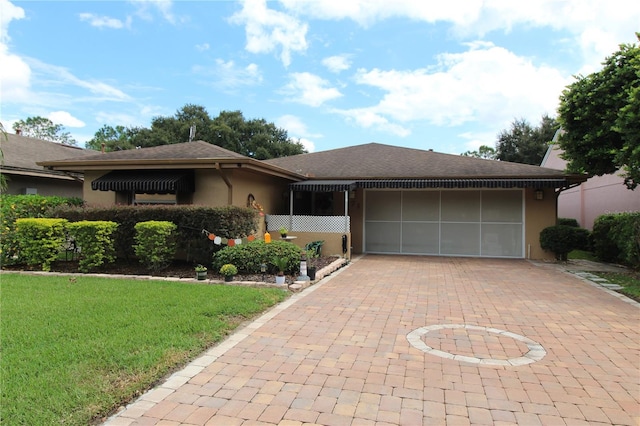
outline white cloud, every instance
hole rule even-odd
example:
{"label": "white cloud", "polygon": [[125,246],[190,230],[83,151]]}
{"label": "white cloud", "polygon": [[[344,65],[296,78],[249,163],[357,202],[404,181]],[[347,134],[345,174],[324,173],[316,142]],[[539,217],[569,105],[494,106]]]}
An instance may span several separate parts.
{"label": "white cloud", "polygon": [[398,124],[392,123],[390,121],[377,111],[376,107],[372,107],[368,108],[360,108],[345,110],[340,110],[336,109],[331,112],[344,116],[349,122],[353,122],[357,125],[364,128],[368,128],[392,134],[401,137],[405,137],[411,134],[410,130]]}
{"label": "white cloud", "polygon": [[387,70],[358,70],[355,77],[357,83],[383,91],[384,95],[375,106],[336,111],[351,118],[361,126],[384,129],[398,135],[406,134],[406,129],[393,123],[426,122],[440,126],[454,126],[472,122],[507,122],[515,117],[522,117],[536,124],[544,113],[554,114],[559,95],[568,82],[557,70],[544,66],[536,66],[530,61],[489,43],[471,43],[467,52],[439,55],[437,67],[409,71]]}
{"label": "white cloud", "polygon": [[55,111],[48,114],[47,118],[49,118],[52,122],[56,124],[60,124],[67,127],[71,127],[78,128],[85,127],[85,123],[77,118],[72,116],[69,112],[65,111]]}
{"label": "white cloud", "polygon": [[91,26],[99,28],[107,28],[116,29],[129,28],[132,20],[129,16],[125,22],[119,19],[106,16],[100,16],[90,13],[80,13],[79,16],[80,20],[84,22],[88,22]]}
{"label": "white cloud", "polygon": [[225,61],[221,59],[216,59],[214,67],[194,66],[192,70],[196,73],[212,77],[208,83],[215,87],[225,90],[234,89],[243,86],[249,86],[258,84],[262,82],[263,78],[259,68],[254,62],[244,67],[239,67],[233,60]]}
{"label": "white cloud", "polygon": [[77,77],[64,67],[48,64],[31,58],[30,62],[33,67],[36,68],[50,79],[57,84],[63,83],[68,84],[88,90],[92,94],[101,97],[97,100],[120,101],[130,101],[131,97],[119,89],[109,84],[95,80],[84,80]]}
{"label": "white cloud", "polygon": [[494,31],[510,32],[512,28],[544,28],[554,31],[565,31],[571,38],[565,42],[582,52],[585,62],[596,68],[602,60],[616,50],[621,42],[635,43],[635,36],[640,20],[640,2],[629,2],[625,0],[585,0],[577,1],[555,0],[538,0],[531,2],[510,2],[502,0],[455,0],[444,2],[405,0],[315,0],[280,0],[286,11],[299,18],[333,20],[351,19],[365,28],[385,19],[397,17],[430,23],[450,23],[454,34],[464,38],[477,38]]}
{"label": "white cloud", "polygon": [[9,52],[9,48],[6,43],[10,41],[8,30],[9,25],[12,20],[24,19],[25,13],[23,9],[14,5],[6,0],[0,0],[0,65],[0,88],[2,88],[2,94],[3,102],[11,101],[16,102],[29,98],[30,83],[31,75],[31,69],[27,63],[20,57]]}
{"label": "white cloud", "polygon": [[10,37],[8,35],[8,29],[9,23],[13,20],[22,19],[26,16],[23,8],[14,5],[7,0],[0,0],[0,43],[4,43],[9,41]]}
{"label": "white cloud", "polygon": [[175,25],[186,21],[186,17],[179,17],[174,14],[173,9],[173,0],[130,0],[131,4],[135,5],[136,9],[136,15],[145,20],[149,21],[153,20],[153,12],[156,11],[168,22]]}
{"label": "white cloud", "polygon": [[351,67],[351,62],[349,59],[348,55],[338,55],[334,56],[328,57],[322,60],[322,64],[330,71],[334,73],[338,73],[346,70]]}
{"label": "white cloud", "polygon": [[310,138],[321,138],[323,134],[313,133],[309,132],[305,123],[297,116],[287,114],[280,117],[275,120],[276,127],[282,128],[286,130],[290,138],[301,143],[308,152],[315,152],[315,143]]}
{"label": "white cloud", "polygon": [[206,51],[210,49],[210,45],[207,43],[204,43],[200,44],[196,44],[195,46],[196,50],[197,50],[200,52]]}
{"label": "white cloud", "polygon": [[234,14],[230,19],[230,23],[244,25],[247,39],[245,49],[252,53],[269,53],[281,48],[280,59],[286,68],[290,65],[292,52],[301,52],[307,49],[306,35],[308,27],[294,17],[278,11],[267,8],[266,0],[245,0],[241,11]]}
{"label": "white cloud", "polygon": [[2,89],[2,102],[20,102],[29,99],[31,74],[31,69],[27,63],[20,57],[9,52],[6,45],[0,43],[0,62],[3,66],[0,66],[0,86]]}
{"label": "white cloud", "polygon": [[320,77],[310,73],[294,73],[290,74],[290,82],[283,88],[282,92],[291,97],[292,101],[310,106],[317,107],[326,102],[343,96],[337,88],[330,87],[330,83]]}

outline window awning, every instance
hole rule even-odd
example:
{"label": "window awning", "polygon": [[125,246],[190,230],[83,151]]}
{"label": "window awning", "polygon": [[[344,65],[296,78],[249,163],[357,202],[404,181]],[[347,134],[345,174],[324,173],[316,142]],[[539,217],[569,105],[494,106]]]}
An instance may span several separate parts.
{"label": "window awning", "polygon": [[194,192],[195,188],[193,171],[183,170],[114,170],[95,180],[91,184],[92,190],[109,191],[133,191],[139,193],[152,193],[161,194],[181,192]]}
{"label": "window awning", "polygon": [[296,191],[325,192],[336,192],[354,190],[356,189],[356,181],[336,180],[311,180],[309,181],[298,182],[290,184],[290,189]]}

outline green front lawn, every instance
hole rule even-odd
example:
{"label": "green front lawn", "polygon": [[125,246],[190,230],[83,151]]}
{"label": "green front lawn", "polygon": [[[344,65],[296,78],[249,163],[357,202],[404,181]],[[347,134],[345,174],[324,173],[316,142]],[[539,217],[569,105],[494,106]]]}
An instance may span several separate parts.
{"label": "green front lawn", "polygon": [[623,286],[624,288],[617,291],[637,301],[640,301],[640,274],[631,272],[627,273],[596,272],[596,274],[601,277],[606,279],[610,282]]}
{"label": "green front lawn", "polygon": [[92,277],[42,276],[1,273],[1,291],[1,397],[0,424],[46,425],[51,424],[85,425],[103,417],[119,406],[130,401],[160,380],[163,376],[194,358],[207,348],[220,341],[242,322],[257,315],[287,297],[287,292],[279,289],[263,289],[189,283],[99,278]]}

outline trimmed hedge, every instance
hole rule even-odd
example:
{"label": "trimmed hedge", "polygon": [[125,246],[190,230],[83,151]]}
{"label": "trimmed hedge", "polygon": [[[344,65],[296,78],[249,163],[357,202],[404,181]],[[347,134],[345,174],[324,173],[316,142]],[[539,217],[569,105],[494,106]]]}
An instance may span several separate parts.
{"label": "trimmed hedge", "polygon": [[135,239],[137,244],[134,246],[135,252],[141,263],[146,264],[150,270],[156,272],[164,268],[169,265],[175,254],[176,243],[175,238],[176,225],[171,222],[165,221],[146,221],[135,224]]}
{"label": "trimmed hedge", "polygon": [[18,254],[19,258],[29,265],[40,265],[43,271],[50,271],[52,262],[56,260],[60,251],[66,240],[65,228],[67,221],[63,219],[37,218],[21,218],[16,220],[16,237],[18,244]]}
{"label": "trimmed hedge", "polygon": [[540,235],[540,242],[542,250],[553,252],[557,260],[566,261],[568,253],[575,249],[587,250],[589,246],[589,231],[585,229],[566,225],[556,225],[543,229]]}
{"label": "trimmed hedge", "polygon": [[578,228],[580,226],[579,225],[578,221],[574,218],[558,218],[557,221],[557,225],[562,225],[574,227]]}
{"label": "trimmed hedge", "polygon": [[608,262],[618,262],[636,269],[640,269],[640,212],[630,212],[628,213],[621,213],[601,215],[596,220],[593,227],[592,238],[594,254],[601,260]]}
{"label": "trimmed hedge", "polygon": [[266,243],[260,239],[246,244],[238,245],[230,247],[226,247],[213,255],[213,269],[218,271],[223,264],[231,264],[236,265],[241,273],[253,274],[260,273],[260,264],[264,262],[267,266],[267,271],[272,274],[276,273],[275,267],[270,261],[275,257],[285,257],[288,259],[287,266],[285,273],[292,274],[298,271],[300,265],[302,250],[297,246],[291,243],[282,241],[274,241],[270,243]]}
{"label": "trimmed hedge", "polygon": [[112,236],[118,226],[117,223],[109,221],[80,221],[78,222],[68,223],[67,228],[70,237],[74,239],[76,244],[80,249],[80,255],[78,268],[82,272],[88,272],[93,268],[103,265],[106,262],[113,262],[115,258],[114,242]]}
{"label": "trimmed hedge", "polygon": [[77,208],[63,207],[54,209],[51,213],[53,217],[64,218],[73,222],[83,220],[110,220],[119,224],[118,228],[114,235],[117,256],[129,259],[134,257],[135,233],[135,225],[140,222],[155,221],[173,222],[177,227],[176,233],[177,251],[180,257],[195,263],[209,264],[214,252],[220,250],[223,246],[215,245],[202,230],[205,230],[223,238],[242,238],[254,233],[257,226],[258,212],[254,209],[231,206],[221,207],[185,206],[118,206]]}
{"label": "trimmed hedge", "polygon": [[4,265],[13,263],[16,259],[18,248],[18,243],[15,231],[15,221],[19,218],[29,218],[50,217],[50,211],[60,206],[83,206],[83,200],[79,198],[73,197],[44,196],[38,195],[14,195],[0,194],[0,263]]}

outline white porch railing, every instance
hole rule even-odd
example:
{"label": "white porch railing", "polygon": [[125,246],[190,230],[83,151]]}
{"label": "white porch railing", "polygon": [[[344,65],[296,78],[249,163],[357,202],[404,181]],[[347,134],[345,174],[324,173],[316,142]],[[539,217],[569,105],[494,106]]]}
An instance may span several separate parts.
{"label": "white porch railing", "polygon": [[350,216],[331,216],[283,215],[267,215],[266,218],[268,232],[277,232],[281,227],[285,227],[291,232],[314,232],[337,233],[350,233]]}

